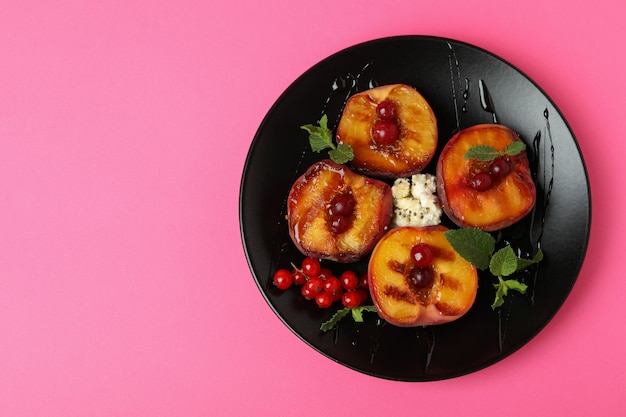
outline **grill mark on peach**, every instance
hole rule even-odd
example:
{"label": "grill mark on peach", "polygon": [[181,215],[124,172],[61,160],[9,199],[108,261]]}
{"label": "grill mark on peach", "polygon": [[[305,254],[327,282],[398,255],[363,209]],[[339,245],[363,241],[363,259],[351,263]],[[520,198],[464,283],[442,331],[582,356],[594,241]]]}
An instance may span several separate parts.
{"label": "grill mark on peach", "polygon": [[383,294],[388,297],[398,300],[407,302],[411,304],[416,304],[416,301],[413,297],[411,293],[405,290],[402,290],[396,286],[392,286],[388,285],[389,286],[385,286]]}
{"label": "grill mark on peach", "polygon": [[449,304],[441,302],[439,302],[435,304],[436,308],[444,315],[449,316],[455,316],[460,315],[463,311],[463,310],[457,307],[455,307]]}
{"label": "grill mark on peach", "polygon": [[435,259],[438,259],[451,262],[455,260],[456,258],[455,252],[453,250],[449,250],[445,248],[434,246],[430,246],[433,250],[434,255]]}
{"label": "grill mark on peach", "polygon": [[388,261],[388,268],[393,271],[399,273],[404,274],[405,272],[406,265],[396,260],[392,259]]}
{"label": "grill mark on peach", "polygon": [[439,279],[440,277],[440,285],[447,288],[454,290],[458,290],[462,287],[461,286],[458,280],[452,278],[444,274],[440,274]]}

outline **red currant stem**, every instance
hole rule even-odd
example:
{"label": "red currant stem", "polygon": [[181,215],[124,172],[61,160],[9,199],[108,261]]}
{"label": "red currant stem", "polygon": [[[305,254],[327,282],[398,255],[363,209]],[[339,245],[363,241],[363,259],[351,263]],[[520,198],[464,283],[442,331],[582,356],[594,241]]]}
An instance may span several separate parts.
{"label": "red currant stem", "polygon": [[304,275],[307,281],[309,278],[309,276],[305,273],[304,272],[302,268],[300,268],[297,266],[292,262],[290,262],[291,266],[297,271]]}

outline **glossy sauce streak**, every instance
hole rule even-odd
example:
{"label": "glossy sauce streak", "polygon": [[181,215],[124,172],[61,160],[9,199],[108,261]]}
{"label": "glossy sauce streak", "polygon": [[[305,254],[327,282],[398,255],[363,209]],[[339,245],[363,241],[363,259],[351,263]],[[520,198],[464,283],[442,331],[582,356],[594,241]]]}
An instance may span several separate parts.
{"label": "glossy sauce streak", "polygon": [[[452,45],[448,43],[449,52],[448,59],[452,92],[452,96],[454,108],[456,127],[457,130],[460,130],[460,121],[458,107],[459,107],[457,93],[457,82],[460,88],[460,82],[461,78],[460,67],[455,51]],[[463,107],[465,113],[467,111],[465,103]],[[467,93],[463,92],[463,97],[465,97]]]}
{"label": "glossy sauce streak", "polygon": [[386,325],[387,327],[387,322],[379,318],[378,317],[376,324],[376,333],[370,339],[369,353],[370,355],[370,364],[373,364],[375,356],[378,350],[379,345],[382,331]]}
{"label": "glossy sauce streak", "polygon": [[[322,107],[321,111],[317,120],[311,123],[316,123],[325,113],[329,118],[328,128],[335,131],[341,117],[341,112],[337,109],[343,109],[349,97],[361,90],[377,86],[377,82],[371,77],[365,86],[363,84],[364,77],[371,66],[373,62],[369,62],[356,74],[348,73],[344,75],[337,76],[333,81],[330,87],[330,91]],[[280,265],[283,257],[291,242],[288,237],[287,241],[281,238],[286,223],[287,205],[288,196],[286,195],[282,203],[280,212],[277,221],[277,225],[272,246],[272,255],[269,261],[268,275],[266,281],[265,290],[267,291],[272,287],[273,281],[273,275],[276,265]],[[309,141],[304,138],[302,141],[302,151],[298,159],[295,171],[292,175],[295,181],[302,171],[302,165],[304,160],[310,149]],[[327,113],[332,106],[335,117],[334,122],[330,121],[330,117]]]}
{"label": "glossy sauce streak", "polygon": [[467,78],[465,78],[465,84],[462,96],[463,98],[463,102],[462,111],[463,113],[467,113],[468,109],[467,108],[467,103],[469,98],[470,84],[470,80]]}
{"label": "glossy sauce streak", "polygon": [[[549,113],[547,107],[543,113],[545,121],[545,127],[543,131],[539,130],[532,141],[532,152],[528,153],[531,171],[537,190],[536,204],[530,214],[530,219],[524,236],[513,237],[510,241],[502,241],[503,245],[510,244],[518,257],[531,258],[536,254],[537,250],[542,248],[542,240],[550,199],[554,184],[554,170],[555,150],[550,126]],[[516,278],[528,285],[526,296],[532,309],[535,303],[535,292],[538,273],[541,262],[517,274]],[[512,304],[507,299],[498,311],[498,321],[499,325],[498,334],[499,348],[502,355],[508,320]],[[499,233],[497,240],[501,241],[503,236]],[[522,250],[522,245],[528,248]]]}
{"label": "glossy sauce streak", "polygon": [[[554,155],[555,151],[550,127],[549,112],[547,108],[543,112],[545,123],[544,133],[538,131],[532,143],[532,152],[528,152],[531,171],[538,192],[543,191],[542,195],[537,195],[537,203],[533,209],[529,220],[525,225],[519,236],[507,236],[506,242],[500,231],[496,233],[496,239],[502,246],[511,245],[518,257],[532,258],[541,246],[547,211],[554,182]],[[448,57],[452,95],[457,131],[466,126],[460,126],[459,113],[459,99],[457,95],[457,89],[462,90],[462,100],[461,111],[467,114],[471,83],[469,79],[462,76],[458,59],[452,45],[448,43],[449,53]],[[498,124],[499,120],[493,98],[484,79],[478,79],[478,93],[482,110],[491,114],[493,124]],[[511,303],[510,298],[505,298],[505,303],[497,310],[498,320],[498,343],[500,355],[502,352],[511,310]],[[530,305],[534,306],[536,281],[540,265],[533,265],[525,271],[517,273],[516,278],[528,285],[527,295]]]}
{"label": "glossy sauce streak", "polygon": [[[545,226],[545,222],[551,195],[554,184],[554,172],[555,150],[551,131],[548,108],[544,109],[544,117],[546,122],[544,135],[548,143],[542,143],[542,137],[541,132],[538,132],[533,141],[533,153],[534,159],[531,166],[535,177],[534,179],[538,190],[543,190],[542,201],[542,205],[536,204],[532,211],[531,222],[531,226],[529,230],[529,239],[534,248],[539,249],[542,247],[541,243]],[[531,305],[534,305],[535,299],[535,287],[538,268],[533,268],[532,280],[529,293]]]}
{"label": "glossy sauce streak", "polygon": [[495,111],[495,107],[491,96],[484,80],[480,79],[479,82],[479,94],[481,105],[484,111],[488,112],[492,114],[492,119],[494,124],[498,124],[498,119]]}
{"label": "glossy sauce streak", "polygon": [[430,365],[435,346],[435,334],[432,326],[420,326],[415,328],[415,335],[418,341],[421,351],[426,353],[419,356],[423,359],[422,367],[422,371],[425,375],[427,373]]}

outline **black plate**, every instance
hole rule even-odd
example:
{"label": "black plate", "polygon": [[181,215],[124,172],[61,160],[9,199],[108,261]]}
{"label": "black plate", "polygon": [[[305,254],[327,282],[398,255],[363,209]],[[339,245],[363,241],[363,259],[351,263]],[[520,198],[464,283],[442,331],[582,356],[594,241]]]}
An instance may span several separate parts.
{"label": "black plate", "polygon": [[[485,50],[455,40],[418,36],[404,36],[374,40],[345,49],[320,62],[301,76],[282,94],[264,119],[251,145],[242,177],[240,195],[240,219],[243,244],[249,264],[259,289],[279,318],[306,343],[333,360],[362,373],[393,380],[424,381],[451,378],[484,368],[511,354],[533,338],[554,316],[571,291],[582,265],[590,232],[591,201],[585,166],[574,135],[554,103],[535,83],[513,66]],[[292,183],[313,163],[327,155],[310,152],[306,132],[300,129],[301,125],[317,122],[324,113],[329,116],[329,127],[334,130],[347,97],[361,90],[392,83],[406,83],[418,89],[430,103],[438,119],[440,149],[455,131],[480,123],[500,123],[514,129],[528,145],[529,157],[537,185],[538,195],[535,211],[520,222],[494,235],[502,242],[510,242],[523,253],[532,253],[540,246],[546,256],[537,268],[517,276],[530,286],[526,295],[512,293],[500,310],[493,311],[490,306],[494,296],[493,277],[482,274],[476,302],[464,317],[446,325],[412,328],[398,328],[382,321],[373,313],[365,313],[363,324],[345,317],[337,329],[324,333],[318,329],[339,307],[323,310],[301,297],[296,287],[282,292],[271,285],[273,271],[303,258],[290,241],[284,217],[286,198]],[[365,272],[366,260],[348,267],[359,272]],[[337,274],[346,266],[326,263]],[[434,173],[436,158],[425,171]]]}

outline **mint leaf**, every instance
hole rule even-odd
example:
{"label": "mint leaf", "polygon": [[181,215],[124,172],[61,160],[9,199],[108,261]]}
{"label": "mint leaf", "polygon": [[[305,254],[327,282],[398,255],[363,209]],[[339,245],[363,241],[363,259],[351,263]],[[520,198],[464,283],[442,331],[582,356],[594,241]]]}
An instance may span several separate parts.
{"label": "mint leaf", "polygon": [[485,145],[477,145],[469,148],[466,152],[464,156],[465,159],[475,159],[480,161],[487,162],[491,161],[500,155],[500,152],[491,146]]}
{"label": "mint leaf", "polygon": [[500,151],[489,145],[476,145],[469,148],[464,155],[464,159],[474,159],[483,162],[489,162],[500,156],[506,155],[509,156],[515,156],[527,148],[523,141],[515,141],[506,146],[505,151]]}
{"label": "mint leaf", "polygon": [[362,312],[377,312],[376,307],[372,305],[369,306],[362,306],[351,308],[352,314],[352,316],[355,322],[363,322]]}
{"label": "mint leaf", "polygon": [[325,149],[331,148],[331,145],[322,136],[318,134],[312,133],[309,137],[309,141],[311,148],[313,151],[318,153]]}
{"label": "mint leaf", "polygon": [[352,308],[346,307],[337,311],[329,320],[325,322],[321,325],[320,330],[326,332],[336,327],[341,320],[351,312],[352,317],[355,322],[363,322],[363,316],[362,316],[364,312],[377,312],[376,306],[370,305],[366,306],[361,306]]}
{"label": "mint leaf", "polygon": [[518,155],[518,154],[526,149],[526,145],[521,141],[515,141],[506,146],[504,153],[509,156],[513,156]]}
{"label": "mint leaf", "polygon": [[506,276],[510,275],[516,271],[518,266],[518,259],[510,245],[506,246],[498,251],[492,256],[489,264],[489,268],[492,275],[497,276]]}
{"label": "mint leaf", "polygon": [[540,248],[539,248],[537,252],[532,259],[521,259],[521,258],[517,260],[517,269],[515,270],[519,271],[523,270],[536,263],[537,263],[543,259],[543,253]]}
{"label": "mint leaf", "polygon": [[495,309],[501,306],[509,290],[514,290],[524,294],[527,289],[527,285],[513,279],[504,280],[503,277],[508,276],[542,260],[543,254],[540,247],[532,259],[523,259],[518,257],[510,245],[505,246],[494,253],[496,242],[492,235],[479,229],[471,228],[453,229],[444,232],[444,236],[458,254],[477,268],[481,270],[489,269],[490,273],[499,280],[494,286],[496,291],[493,303],[491,307]]}
{"label": "mint leaf", "polygon": [[495,239],[490,234],[479,229],[471,228],[466,228],[462,229],[452,229],[444,232],[444,236],[459,255],[479,269],[484,270],[489,267],[491,256],[495,249]]}
{"label": "mint leaf", "polygon": [[498,277],[499,282],[497,284],[493,284],[496,290],[494,301],[491,306],[492,310],[494,310],[499,307],[504,303],[504,297],[507,295],[508,289],[506,285],[501,277]]}
{"label": "mint leaf", "polygon": [[343,164],[351,161],[354,157],[353,148],[348,144],[339,144],[336,148],[329,151],[329,155],[331,159],[335,162],[339,164]]}
{"label": "mint leaf", "polygon": [[508,289],[515,290],[523,294],[525,293],[527,289],[527,285],[516,280],[510,279],[504,281],[505,285]]}
{"label": "mint leaf", "polygon": [[325,113],[318,122],[318,126],[311,124],[301,126],[299,127],[309,133],[309,142],[312,150],[318,153],[326,149],[330,149],[329,156],[333,161],[339,164],[343,164],[352,160],[354,156],[352,147],[348,144],[341,144],[337,147],[333,142],[333,138],[332,131],[327,126],[327,117]]}
{"label": "mint leaf", "polygon": [[301,128],[309,133],[309,142],[311,147],[314,152],[319,152],[325,149],[329,148],[334,149],[334,145],[332,142],[332,132],[327,127],[327,116],[324,114],[319,121],[319,126],[309,124],[301,126]]}
{"label": "mint leaf", "polygon": [[504,303],[504,298],[508,293],[509,290],[513,290],[517,291],[521,293],[525,293],[527,289],[527,285],[513,279],[505,280],[500,276],[498,276],[498,283],[494,285],[496,292],[494,301],[490,307],[494,310],[499,307]]}
{"label": "mint leaf", "polygon": [[329,320],[325,322],[321,325],[320,330],[324,331],[325,332],[334,328],[339,322],[344,317],[350,312],[350,308],[344,308],[342,309],[337,311]]}

